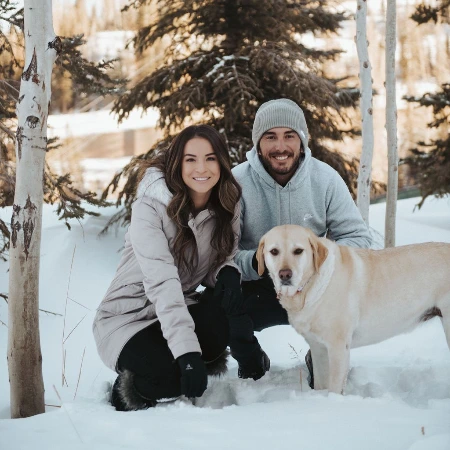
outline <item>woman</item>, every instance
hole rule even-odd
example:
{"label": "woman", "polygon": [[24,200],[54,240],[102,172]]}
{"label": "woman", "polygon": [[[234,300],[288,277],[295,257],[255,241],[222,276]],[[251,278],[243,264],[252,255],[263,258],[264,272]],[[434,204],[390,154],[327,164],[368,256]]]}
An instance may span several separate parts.
{"label": "woman", "polygon": [[153,406],[160,400],[177,397],[182,394],[191,397],[201,397],[207,386],[207,374],[222,374],[226,367],[228,336],[228,323],[220,301],[210,295],[213,289],[206,289],[207,295],[200,295],[196,290],[199,285],[227,287],[225,298],[230,296],[230,288],[239,293],[240,273],[233,261],[237,248],[239,229],[239,202],[241,191],[230,170],[230,160],[226,145],[217,131],[209,125],[187,127],[173,141],[168,149],[145,167],[132,208],[131,224],[125,237],[125,246],[115,277],[98,309],[94,322],[93,329],[100,357],[107,366],[120,373],[113,387],[111,401],[117,410],[136,410]]}

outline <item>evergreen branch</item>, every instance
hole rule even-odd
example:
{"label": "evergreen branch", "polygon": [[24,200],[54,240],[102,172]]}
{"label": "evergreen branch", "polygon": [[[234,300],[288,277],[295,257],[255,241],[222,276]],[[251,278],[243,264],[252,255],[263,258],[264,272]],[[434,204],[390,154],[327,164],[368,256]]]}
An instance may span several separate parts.
{"label": "evergreen branch", "polygon": [[17,27],[23,30],[23,12],[24,14],[23,8],[18,8],[17,2],[9,0],[0,0],[0,21],[4,21],[10,25]]}
{"label": "evergreen branch", "polygon": [[[126,118],[132,109],[140,105],[144,110],[156,105],[158,101],[163,99],[165,95],[169,95],[174,91],[180,91],[182,86],[186,85],[191,80],[201,78],[203,72],[208,72],[214,65],[216,61],[213,53],[200,52],[186,59],[173,61],[171,66],[166,65],[150,74],[121,96],[114,104],[112,111],[117,114],[119,123]],[[161,123],[165,122],[165,117],[161,118]],[[160,104],[165,102],[159,101]]]}
{"label": "evergreen branch", "polygon": [[[10,206],[13,204],[15,187],[15,166],[9,161],[8,150],[4,142],[0,142],[0,207]],[[0,234],[5,235],[2,231],[0,227]],[[9,239],[9,236],[6,238]]]}
{"label": "evergreen branch", "polygon": [[15,140],[15,134],[9,129],[0,122],[0,130],[7,134],[10,139]]}
{"label": "evergreen branch", "polygon": [[97,198],[95,193],[91,192],[85,192],[83,193],[74,187],[71,180],[70,174],[66,174],[62,176],[57,176],[53,174],[47,163],[44,178],[44,194],[46,203],[52,204],[57,203],[56,213],[60,220],[64,220],[66,225],[69,230],[71,229],[70,225],[68,221],[71,219],[81,220],[85,214],[93,216],[99,216],[100,214],[94,211],[86,210],[80,202],[84,201],[91,205],[99,207],[104,207],[111,206],[111,203],[101,198]]}
{"label": "evergreen branch", "polygon": [[14,68],[20,68],[20,61],[16,58],[12,43],[0,28],[0,54],[5,52],[9,54],[11,59],[9,62],[3,63],[0,67],[0,74],[6,77],[11,78],[14,73]]}
{"label": "evergreen branch", "polygon": [[[210,52],[200,51],[182,60],[174,60],[171,65],[160,68],[142,80],[117,100],[113,108],[120,121],[127,117],[130,111],[136,107],[148,108],[155,107],[160,110],[160,124],[162,128],[167,123],[183,124],[182,118],[197,110],[210,109],[206,106],[221,105],[218,110],[238,114],[234,121],[244,120],[254,113],[254,103],[264,97],[259,78],[273,75],[278,88],[286,92],[297,91],[294,97],[303,92],[314,92],[315,100],[322,107],[339,107],[344,105],[343,98],[332,98],[337,89],[333,83],[315,74],[312,67],[308,68],[311,62],[297,53],[278,44],[266,43],[262,46],[245,46],[238,55],[217,55],[218,50],[215,46]],[[347,101],[344,106],[349,106],[352,102]],[[307,70],[301,69],[300,62]],[[353,96],[353,103],[357,100]]]}
{"label": "evergreen branch", "polygon": [[436,24],[440,17],[445,21],[448,21],[448,16],[450,5],[450,0],[440,0],[439,4],[435,7],[428,5],[424,3],[417,5],[415,12],[411,15],[411,19],[418,23],[420,25],[432,21]]}
{"label": "evergreen branch", "polygon": [[311,32],[316,32],[322,30],[327,30],[327,32],[335,33],[339,31],[342,22],[348,20],[350,17],[344,12],[331,12],[329,9],[329,1],[316,1],[314,2],[299,0],[287,4],[287,10],[291,10],[294,16],[292,20],[297,25],[297,29],[302,33]]}
{"label": "evergreen branch", "polygon": [[[15,119],[16,117],[16,105],[19,95],[19,91],[20,83],[10,79],[6,80],[0,80],[0,120]],[[12,133],[11,129],[9,134],[8,135]]]}
{"label": "evergreen branch", "polygon": [[[445,83],[441,85],[441,91],[434,93],[425,93],[422,97],[410,96],[404,96],[403,98],[408,102],[417,103],[421,106],[431,106],[435,115],[441,113],[445,114],[445,110],[450,107],[450,83]],[[446,117],[448,117],[448,113],[450,113],[450,108],[447,111]]]}
{"label": "evergreen branch", "polygon": [[339,104],[335,95],[338,90],[335,84],[323,77],[321,77],[314,72],[314,69],[306,59],[301,59],[293,52],[287,49],[280,49],[278,45],[274,43],[268,43],[267,45],[254,48],[250,55],[252,72],[257,74],[261,72],[267,76],[271,74],[273,82],[276,82],[276,88],[278,92],[283,91],[301,99],[300,104],[310,104],[316,107],[325,108],[329,107],[339,109]]}
{"label": "evergreen branch", "polygon": [[420,209],[423,205],[427,197],[434,195],[434,196],[441,198],[450,194],[450,137],[444,140],[441,139],[433,140],[428,143],[422,141],[418,143],[423,149],[417,147],[410,149],[410,156],[400,160],[400,164],[404,164],[409,166],[412,176],[416,179],[419,186],[422,198],[417,206]]}
{"label": "evergreen branch", "polygon": [[416,103],[422,107],[433,107],[434,119],[426,125],[429,128],[439,128],[444,125],[444,129],[448,136],[446,139],[434,139],[427,143],[423,141],[419,141],[416,147],[409,150],[410,154],[406,157],[400,160],[401,164],[409,166],[410,174],[416,181],[420,188],[422,198],[418,205],[419,210],[427,198],[432,195],[440,197],[450,194],[450,136],[448,132],[450,120],[450,83],[445,83],[441,86],[441,90],[435,93],[427,93],[420,97],[406,96],[403,98],[409,102]]}
{"label": "evergreen branch", "polygon": [[[169,2],[165,0],[157,0],[158,14],[153,21],[138,32],[133,42],[137,52],[141,53],[164,36],[168,36],[177,46],[182,44],[188,49],[192,47],[190,41],[192,36],[209,36],[213,34],[217,37],[231,34],[237,37],[241,45],[250,34],[250,40],[286,42],[292,42],[295,34],[328,32],[335,33],[341,27],[341,23],[349,18],[346,14],[332,11],[327,2],[322,0],[313,2],[301,0],[293,0],[289,2],[284,2],[269,0],[247,0],[243,2],[228,0],[173,0]],[[125,8],[140,7],[142,2],[133,2]],[[224,21],[224,17],[230,19]]]}
{"label": "evergreen branch", "polygon": [[94,63],[83,58],[81,52],[78,47],[86,43],[82,35],[77,35],[73,37],[61,37],[61,43],[62,45],[61,52],[56,61],[56,65],[61,67],[66,71],[71,74],[73,81],[77,87],[77,90],[89,94],[95,94],[104,96],[109,95],[117,95],[122,93],[127,80],[120,78],[111,78],[108,73],[108,69],[111,69],[116,60],[102,61],[98,63]]}
{"label": "evergreen branch", "polygon": [[5,252],[9,249],[10,237],[10,232],[8,227],[5,222],[1,219],[0,220],[0,237],[2,241],[0,245],[0,259],[6,262],[6,258],[3,256]]}

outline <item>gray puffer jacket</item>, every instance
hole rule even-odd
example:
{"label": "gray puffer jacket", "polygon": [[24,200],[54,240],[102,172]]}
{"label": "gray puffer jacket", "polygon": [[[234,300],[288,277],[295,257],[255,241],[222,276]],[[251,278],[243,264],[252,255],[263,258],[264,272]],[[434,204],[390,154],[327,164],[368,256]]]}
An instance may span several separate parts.
{"label": "gray puffer jacket", "polygon": [[214,287],[218,271],[226,265],[238,268],[233,261],[236,252],[239,233],[239,219],[240,209],[237,205],[232,225],[235,236],[235,244],[232,253],[219,268],[212,270],[217,255],[210,245],[215,224],[214,215],[208,210],[201,211],[195,218],[191,216],[188,224],[196,239],[198,254],[198,265],[192,274],[178,268],[175,264],[173,253],[173,245],[176,234],[176,225],[168,217],[166,208],[172,197],[165,183],[164,175],[158,169],[150,168],[138,187],[137,197],[132,207],[131,223],[126,234],[124,250],[115,276],[107,292],[98,309],[94,320],[93,331],[99,354],[103,362],[113,370],[117,370],[117,362],[121,351],[130,338],[146,327],[159,320],[161,324],[162,331],[174,358],[189,352],[201,352],[197,337],[194,331],[194,323],[186,306],[196,303],[196,289],[201,284],[208,287]]}

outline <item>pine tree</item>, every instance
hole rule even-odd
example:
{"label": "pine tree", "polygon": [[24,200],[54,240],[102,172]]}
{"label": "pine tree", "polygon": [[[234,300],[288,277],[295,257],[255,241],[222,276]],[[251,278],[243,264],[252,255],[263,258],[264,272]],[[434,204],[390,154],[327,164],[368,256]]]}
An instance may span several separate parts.
{"label": "pine tree", "polygon": [[401,162],[408,165],[411,172],[411,176],[415,178],[419,186],[422,198],[418,205],[419,209],[424,203],[427,197],[433,195],[437,197],[443,197],[450,194],[450,135],[449,131],[450,123],[450,83],[442,84],[440,92],[433,93],[427,93],[423,96],[419,98],[415,97],[403,97],[409,102],[417,103],[422,106],[433,108],[434,120],[426,125],[430,128],[438,129],[442,130],[442,137],[432,139],[428,142],[422,141],[417,142],[417,147],[410,149],[411,155],[404,158]]}
{"label": "pine tree", "polygon": [[[0,207],[13,205],[15,182],[15,158],[14,154],[16,107],[19,95],[20,79],[23,69],[23,11],[13,0],[0,0],[0,66]],[[108,73],[114,61],[90,62],[83,58],[79,48],[84,42],[82,34],[72,37],[60,37],[54,76],[65,74],[70,75],[73,90],[88,95],[115,95],[120,92],[124,84],[124,80],[111,78]],[[52,204],[58,203],[57,212],[60,219],[64,220],[69,229],[68,219],[81,218],[86,214],[97,214],[85,209],[81,202],[83,201],[93,205],[104,206],[108,204],[104,199],[98,199],[93,192],[82,192],[73,186],[70,174],[57,175],[46,165],[44,179],[44,202]],[[0,258],[9,246],[9,233],[7,225],[0,218]],[[59,145],[54,139],[47,142],[47,151],[54,151]],[[7,34],[5,24],[11,26]]]}
{"label": "pine tree", "polygon": [[[421,200],[418,205],[419,209],[424,203],[427,197],[431,196],[442,197],[450,194],[450,135],[449,131],[450,123],[450,83],[443,83],[439,92],[425,94],[421,97],[407,96],[403,97],[409,102],[415,103],[425,107],[432,107],[434,118],[427,126],[432,129],[436,129],[437,137],[427,142],[422,140],[418,142],[416,147],[410,149],[411,154],[400,161],[409,166],[412,175],[416,180],[421,192]],[[431,21],[436,21],[448,22],[450,18],[450,0],[442,0],[434,7],[424,4],[419,5],[412,17],[419,25]]]}
{"label": "pine tree", "polygon": [[[166,37],[168,41],[162,65],[137,83],[116,102],[114,109],[121,121],[136,107],[146,108],[155,107],[161,112],[159,124],[165,133],[165,139],[148,152],[132,161],[111,183],[104,194],[117,188],[120,177],[128,178],[120,197],[128,207],[133,198],[133,189],[136,181],[135,174],[141,160],[164,148],[171,136],[186,124],[198,121],[212,125],[223,134],[230,148],[233,164],[245,161],[245,154],[251,147],[251,128],[257,108],[262,102],[283,97],[296,101],[304,111],[310,132],[310,146],[314,156],[328,163],[338,171],[352,191],[356,188],[357,162],[354,158],[346,158],[328,149],[328,142],[341,140],[344,134],[353,136],[356,132],[349,123],[346,111],[348,107],[354,107],[359,95],[358,91],[345,86],[345,81],[326,76],[322,69],[323,63],[338,57],[340,50],[320,50],[310,47],[301,40],[304,35],[336,34],[345,18],[346,14],[327,8],[330,1],[320,0],[313,2],[302,0],[281,1],[277,0],[155,0],[159,15],[154,15],[152,21],[139,30],[134,40],[135,51],[140,54]],[[133,1],[125,9],[148,4],[152,1]],[[344,132],[338,124],[343,123],[348,127]],[[119,218],[129,218],[126,214]]]}

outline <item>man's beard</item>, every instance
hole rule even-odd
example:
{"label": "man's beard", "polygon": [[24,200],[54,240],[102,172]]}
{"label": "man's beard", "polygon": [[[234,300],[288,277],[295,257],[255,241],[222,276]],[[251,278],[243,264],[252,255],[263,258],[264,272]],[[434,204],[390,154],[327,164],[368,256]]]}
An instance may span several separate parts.
{"label": "man's beard", "polygon": [[283,175],[288,174],[291,172],[295,172],[299,165],[302,154],[301,151],[296,158],[292,160],[292,162],[289,166],[281,167],[274,167],[271,162],[273,161],[272,156],[276,155],[277,156],[282,156],[288,154],[288,156],[292,156],[292,153],[288,152],[283,152],[281,153],[273,153],[267,157],[263,156],[261,152],[259,156],[262,163],[267,172],[272,173],[279,175]]}

